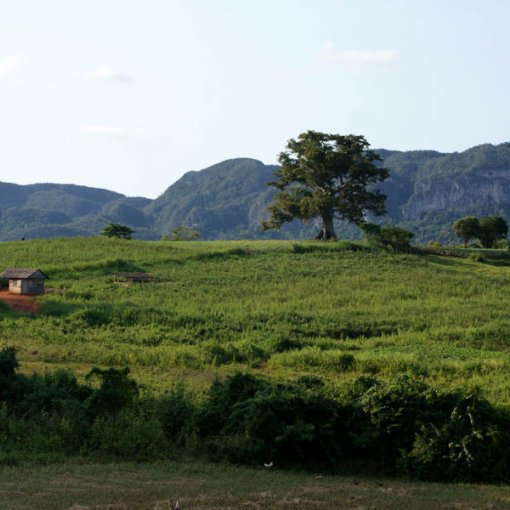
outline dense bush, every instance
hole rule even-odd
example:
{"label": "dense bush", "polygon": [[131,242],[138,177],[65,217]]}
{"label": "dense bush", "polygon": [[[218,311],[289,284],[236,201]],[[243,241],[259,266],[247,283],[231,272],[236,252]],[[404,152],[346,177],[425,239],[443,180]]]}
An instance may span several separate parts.
{"label": "dense bush", "polygon": [[480,394],[459,391],[441,392],[410,376],[400,376],[389,381],[363,376],[340,388],[328,386],[320,377],[307,376],[284,382],[238,373],[214,382],[202,399],[195,400],[181,383],[160,397],[140,396],[137,385],[129,376],[129,370],[93,369],[86,380],[97,379],[98,385],[79,384],[74,375],[63,370],[51,374],[26,376],[18,374],[15,350],[7,348],[0,351],[0,463],[11,463],[21,459],[50,459],[73,455],[142,460],[174,457],[178,451],[201,452],[213,459],[236,463],[260,465],[265,462],[274,462],[276,466],[335,470],[358,461],[359,466],[367,463],[385,473],[404,473],[416,478],[444,481],[510,481],[510,414],[492,406]]}
{"label": "dense bush", "polygon": [[386,248],[390,248],[396,252],[412,252],[411,242],[414,237],[414,233],[403,228],[389,225],[385,226],[376,225],[375,223],[362,223],[360,227],[368,241],[372,244]]}

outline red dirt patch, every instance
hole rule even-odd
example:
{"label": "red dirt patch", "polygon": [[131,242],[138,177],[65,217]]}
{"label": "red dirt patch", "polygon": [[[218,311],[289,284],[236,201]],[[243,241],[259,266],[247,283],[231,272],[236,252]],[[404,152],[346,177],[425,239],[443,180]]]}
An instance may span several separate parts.
{"label": "red dirt patch", "polygon": [[39,310],[39,306],[36,300],[36,296],[28,295],[21,295],[12,293],[7,290],[3,289],[0,292],[0,300],[4,302],[12,308],[18,311],[27,312],[37,314]]}

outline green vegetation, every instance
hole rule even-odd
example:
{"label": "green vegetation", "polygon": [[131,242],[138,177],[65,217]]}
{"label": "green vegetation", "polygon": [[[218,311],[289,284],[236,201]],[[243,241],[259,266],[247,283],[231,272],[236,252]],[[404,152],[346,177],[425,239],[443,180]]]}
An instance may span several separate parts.
{"label": "green vegetation", "polygon": [[[510,275],[508,258],[494,259],[484,250],[485,264],[465,258],[430,255],[395,254],[374,249],[359,243],[341,242],[323,245],[313,242],[147,242],[92,238],[3,243],[0,248],[4,267],[39,267],[51,277],[47,284],[56,290],[39,298],[40,314],[36,317],[2,309],[1,345],[16,347],[24,369],[69,365],[84,374],[92,365],[130,367],[137,380],[161,392],[185,371],[192,371],[199,385],[207,385],[217,374],[245,368],[281,375],[310,372],[309,362],[314,372],[334,381],[349,380],[366,373],[388,377],[407,371],[443,387],[480,386],[493,403],[509,405],[510,357],[507,347],[507,298]],[[121,271],[145,271],[159,278],[156,283],[126,286],[114,284],[113,273]],[[339,373],[332,360],[343,354],[355,357],[351,369]]]}
{"label": "green vegetation", "polygon": [[485,248],[493,248],[497,241],[506,239],[508,232],[508,226],[505,220],[500,216],[489,216],[480,218],[480,232],[479,236],[481,244]]}
{"label": "green vegetation", "polygon": [[396,252],[412,252],[411,242],[415,234],[403,228],[389,225],[385,226],[381,226],[373,223],[365,222],[360,227],[369,243],[373,244],[380,247],[393,249]]}
{"label": "green vegetation", "polygon": [[459,237],[463,240],[465,249],[467,248],[469,241],[473,239],[479,239],[484,248],[493,248],[497,242],[505,240],[508,233],[508,226],[505,219],[500,216],[493,216],[483,217],[479,220],[473,216],[468,216],[458,220],[453,223],[453,229],[457,237]]}
{"label": "green vegetation", "polygon": [[132,229],[130,227],[115,223],[110,223],[101,230],[100,235],[111,238],[125,239],[129,240],[132,239],[132,236],[135,231]]}
{"label": "green vegetation", "polygon": [[268,183],[278,189],[269,208],[270,218],[261,225],[266,229],[279,229],[282,224],[298,219],[308,221],[319,218],[321,222],[320,233],[316,236],[317,240],[336,240],[336,234],[334,230],[334,220],[343,220],[356,224],[364,223],[367,211],[380,216],[385,212],[385,196],[372,186],[388,178],[389,170],[375,163],[382,160],[375,152],[369,149],[369,144],[363,136],[350,135],[344,136],[308,131],[299,135],[297,140],[293,139],[289,140],[285,151],[279,154],[280,167],[275,173],[277,181]]}
{"label": "green vegetation", "polygon": [[472,239],[476,239],[480,232],[480,223],[477,217],[472,216],[468,216],[455,221],[452,226],[456,236],[462,239],[464,243],[464,247],[467,248],[468,244]]}
{"label": "green vegetation", "polygon": [[171,240],[176,241],[190,241],[199,239],[201,235],[198,231],[192,229],[186,226],[180,226],[172,229],[172,235]]}
{"label": "green vegetation", "polygon": [[[138,239],[160,239],[182,224],[200,232],[203,239],[308,239],[314,237],[319,226],[312,220],[309,225],[297,220],[283,225],[280,231],[262,232],[260,222],[268,216],[267,210],[277,190],[266,187],[266,182],[273,180],[278,167],[247,158],[238,158],[221,162],[203,170],[186,173],[155,200],[139,197],[127,197],[110,191],[81,186],[54,184],[20,185],[0,183],[0,240],[25,239],[72,236],[95,236],[104,225],[112,222],[134,227]],[[437,240],[443,243],[453,243],[456,237],[450,225],[465,215],[510,217],[510,208],[507,198],[510,193],[507,176],[510,160],[510,142],[495,146],[485,144],[460,153],[444,154],[432,151],[412,151],[404,152],[376,149],[385,167],[391,169],[389,178],[375,186],[386,196],[386,222],[413,231],[418,242]],[[334,228],[342,231],[342,238],[359,239],[362,235],[355,226],[347,222],[336,221]]]}
{"label": "green vegetation", "polygon": [[[222,242],[144,242],[102,238],[3,243],[0,248],[4,266],[38,266],[50,276],[50,292],[39,298],[40,314],[33,316],[1,306],[1,347],[16,347],[20,368],[10,349],[0,355],[3,425],[2,462],[75,455],[130,459],[175,457],[181,453],[249,464],[275,460],[281,465],[342,466],[346,459],[369,459],[374,471],[401,472],[420,477],[447,480],[491,480],[507,478],[510,362],[508,343],[507,294],[510,281],[510,261],[506,252],[483,251],[484,261],[427,254],[400,254],[361,243]],[[159,278],[152,284],[115,285],[113,273],[120,271],[145,271]],[[73,372],[54,372],[59,367]]]}
{"label": "green vegetation", "polygon": [[[179,384],[162,396],[140,396],[137,384],[128,377],[129,369],[91,369],[86,379],[96,376],[100,380],[97,388],[80,384],[70,372],[60,370],[43,376],[17,374],[15,353],[11,347],[0,351],[0,462],[11,464],[24,459],[57,459],[79,455],[89,458],[136,460],[173,459],[178,454],[196,455],[235,464],[262,465],[267,461],[270,466],[332,470],[347,469],[356,462],[370,466],[375,472],[403,473],[416,478],[441,481],[510,481],[510,413],[490,405],[480,394],[455,391],[441,392],[407,376],[398,377],[389,383],[373,377],[364,376],[340,387],[328,386],[318,376],[303,376],[292,382],[283,382],[241,373],[229,376],[224,381],[216,380],[202,398],[196,399]],[[350,368],[352,359],[346,356],[336,368],[343,371]]]}

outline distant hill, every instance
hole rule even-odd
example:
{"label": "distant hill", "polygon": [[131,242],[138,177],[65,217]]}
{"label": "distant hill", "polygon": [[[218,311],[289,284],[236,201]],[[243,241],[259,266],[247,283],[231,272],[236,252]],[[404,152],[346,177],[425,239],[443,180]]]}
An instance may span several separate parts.
{"label": "distant hill", "polygon": [[[221,162],[203,170],[187,172],[155,200],[139,197],[128,197],[108,190],[73,185],[49,184],[19,185],[0,182],[0,240],[41,237],[82,236],[96,235],[106,223],[115,222],[128,225],[136,230],[136,237],[143,239],[157,239],[172,232],[175,227],[186,225],[201,232],[203,239],[296,238],[313,237],[317,226],[296,221],[277,232],[263,233],[259,226],[276,191],[265,184],[272,179],[276,167],[250,158],[239,158]],[[459,153],[441,153],[433,151],[394,151],[377,149],[390,171],[390,178],[378,187],[387,195],[387,215],[377,221],[399,224],[414,231],[419,241],[431,239],[454,240],[450,225],[456,218],[469,214],[481,215],[500,214],[510,220],[510,142],[498,145],[481,145]],[[340,237],[359,237],[357,229],[350,225],[338,225]]]}
{"label": "distant hill", "polygon": [[170,234],[175,227],[185,225],[202,232],[202,239],[230,239],[268,237],[298,237],[306,228],[300,223],[285,228],[278,234],[261,232],[260,221],[266,216],[266,210],[274,194],[274,189],[268,187],[266,183],[274,179],[274,173],[278,166],[266,165],[254,159],[239,158],[225,161],[200,171],[192,171],[185,174],[159,197],[145,208],[145,212],[153,218],[154,229],[161,234]]}
{"label": "distant hill", "polygon": [[394,223],[401,223],[416,232],[418,239],[424,241],[429,239],[452,240],[451,224],[455,219],[469,214],[476,215],[501,215],[510,221],[510,142],[498,145],[484,144],[459,153],[444,154],[426,151],[397,152],[387,151],[378,151],[385,159],[385,165],[391,169],[391,179],[381,187],[388,196],[388,219]]}
{"label": "distant hill", "polygon": [[152,201],[145,198],[128,198],[121,194],[107,190],[76,185],[50,184],[20,185],[0,182],[0,240],[9,240],[25,238],[81,236],[95,235],[105,223],[112,221],[134,224],[147,229],[149,223],[141,209]]}

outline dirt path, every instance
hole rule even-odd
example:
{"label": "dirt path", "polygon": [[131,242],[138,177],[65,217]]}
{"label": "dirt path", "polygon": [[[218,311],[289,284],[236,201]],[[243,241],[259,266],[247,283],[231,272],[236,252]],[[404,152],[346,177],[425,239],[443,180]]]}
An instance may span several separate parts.
{"label": "dirt path", "polygon": [[0,300],[4,302],[17,311],[28,312],[35,314],[37,314],[39,310],[39,306],[36,300],[36,296],[28,295],[21,295],[12,293],[4,289],[0,289]]}

